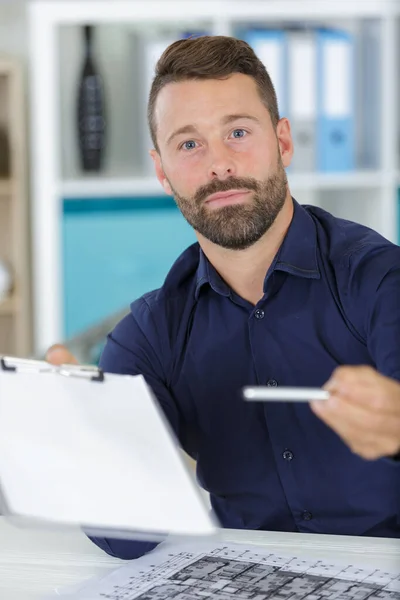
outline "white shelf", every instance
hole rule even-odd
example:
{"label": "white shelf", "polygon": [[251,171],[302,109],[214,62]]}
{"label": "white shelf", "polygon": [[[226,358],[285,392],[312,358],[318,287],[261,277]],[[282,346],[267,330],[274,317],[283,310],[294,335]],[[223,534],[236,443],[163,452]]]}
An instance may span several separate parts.
{"label": "white shelf", "polygon": [[185,2],[181,0],[169,0],[167,10],[165,0],[156,0],[137,3],[130,0],[109,2],[102,2],[101,10],[93,10],[93,0],[77,2],[72,11],[70,2],[49,0],[33,4],[31,8],[32,14],[36,11],[41,14],[45,13],[49,22],[61,22],[65,24],[74,24],[87,22],[100,23],[150,22],[175,23],[182,21],[212,19],[213,21],[223,18],[232,22],[263,18],[267,20],[278,19],[282,21],[308,20],[336,18],[372,17],[399,14],[400,8],[395,0],[284,0],[267,0],[252,0],[245,2],[241,0],[193,0]]}
{"label": "white shelf", "polygon": [[398,12],[400,7],[393,2],[382,0],[334,0],[285,0],[270,0],[266,3],[261,0],[244,2],[240,0],[236,2],[232,2],[233,8],[229,15],[230,22],[243,22],[263,18],[269,21],[275,19],[281,22],[289,21],[289,22],[309,20],[309,21],[329,19],[344,19],[361,17],[366,18],[380,17],[384,14],[390,15]]}
{"label": "white shelf", "polygon": [[379,187],[390,181],[388,175],[380,171],[356,171],[345,173],[309,173],[288,175],[289,186],[293,189],[327,190],[342,189],[361,189]]}
{"label": "white shelf", "polygon": [[61,181],[59,185],[59,195],[63,198],[85,198],[92,197],[96,198],[144,195],[164,195],[163,187],[155,177],[113,177],[108,175],[100,176],[82,177]]}
{"label": "white shelf", "polygon": [[[140,196],[165,195],[161,185],[155,177],[114,177],[110,174],[94,176],[82,176],[71,179],[67,179],[59,183],[59,195],[63,198],[104,198],[130,196]],[[389,176],[380,171],[356,171],[347,173],[294,173],[288,175],[289,187],[294,190],[311,190],[360,189],[380,187],[386,182],[390,183]]]}

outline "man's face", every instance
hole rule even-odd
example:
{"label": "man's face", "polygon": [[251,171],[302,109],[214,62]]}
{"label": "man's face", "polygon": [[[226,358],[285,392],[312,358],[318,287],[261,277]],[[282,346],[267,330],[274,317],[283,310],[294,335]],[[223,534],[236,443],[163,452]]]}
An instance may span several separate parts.
{"label": "man's face", "polygon": [[[277,136],[272,125],[269,113],[259,97],[256,85],[252,78],[241,74],[235,74],[224,80],[198,80],[169,84],[162,89],[157,99],[155,111],[159,152],[152,152],[158,177],[167,193],[172,194],[184,217],[197,232],[214,243],[225,248],[238,250],[247,248],[259,240],[274,222],[284,203],[287,195],[287,182]],[[288,125],[286,135],[290,135]]]}

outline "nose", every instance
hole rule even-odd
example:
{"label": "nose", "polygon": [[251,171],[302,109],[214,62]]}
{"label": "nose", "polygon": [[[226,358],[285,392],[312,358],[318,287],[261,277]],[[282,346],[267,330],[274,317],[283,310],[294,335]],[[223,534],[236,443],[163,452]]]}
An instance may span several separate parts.
{"label": "nose", "polygon": [[209,175],[210,179],[220,179],[222,180],[236,175],[236,168],[232,154],[225,144],[221,142],[213,144],[214,145],[210,149],[210,158]]}

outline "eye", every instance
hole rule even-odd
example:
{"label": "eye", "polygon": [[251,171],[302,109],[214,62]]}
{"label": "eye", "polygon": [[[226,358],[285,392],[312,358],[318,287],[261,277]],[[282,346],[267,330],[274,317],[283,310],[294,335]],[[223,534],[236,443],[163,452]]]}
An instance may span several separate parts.
{"label": "eye", "polygon": [[187,140],[189,141],[185,141],[182,145],[181,143],[180,149],[188,150],[192,150],[196,148],[196,142],[193,140]]}
{"label": "eye", "polygon": [[237,129],[233,130],[232,135],[233,137],[237,139],[245,137],[247,135],[247,131],[243,130],[245,129]]}

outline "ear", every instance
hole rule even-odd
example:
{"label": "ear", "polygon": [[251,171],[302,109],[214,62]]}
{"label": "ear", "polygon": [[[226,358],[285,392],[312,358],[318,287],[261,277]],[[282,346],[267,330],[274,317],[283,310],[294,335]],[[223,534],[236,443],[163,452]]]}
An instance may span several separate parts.
{"label": "ear", "polygon": [[173,195],[173,193],[166,177],[162,166],[160,154],[154,149],[150,150],[150,155],[154,163],[156,175],[163,188],[167,195]]}
{"label": "ear", "polygon": [[290,165],[294,150],[293,146],[293,142],[291,132],[290,123],[287,118],[283,118],[279,120],[277,125],[276,132],[277,137],[282,161],[284,167],[288,167]]}

